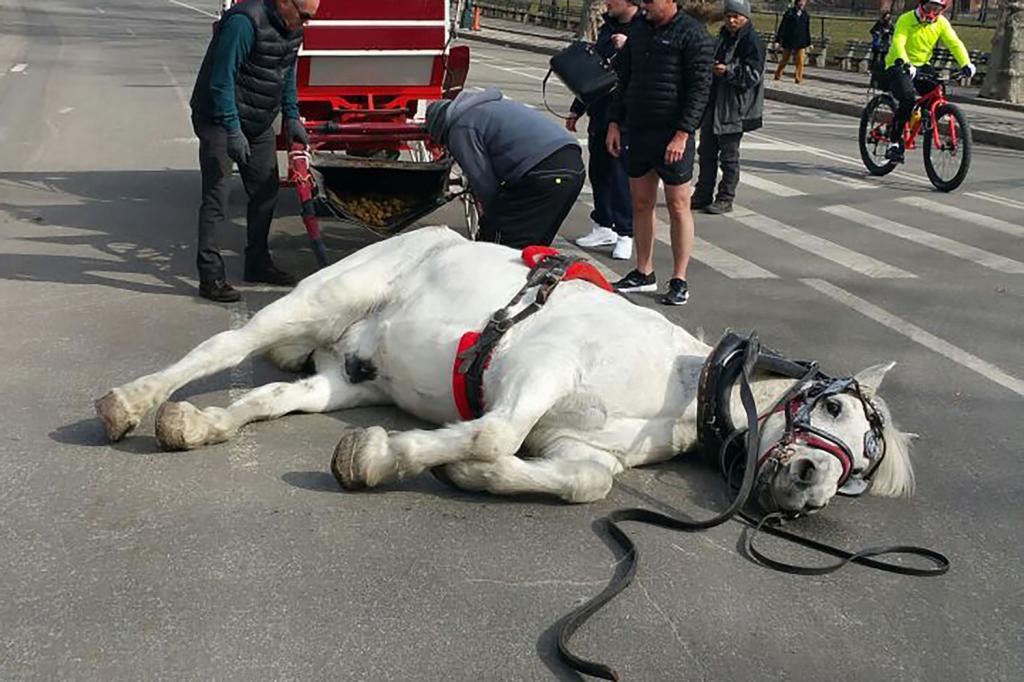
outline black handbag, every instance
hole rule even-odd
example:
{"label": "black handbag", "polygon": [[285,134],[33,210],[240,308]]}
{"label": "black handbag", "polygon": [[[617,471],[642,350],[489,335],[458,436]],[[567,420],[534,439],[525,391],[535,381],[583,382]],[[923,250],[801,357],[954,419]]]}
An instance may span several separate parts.
{"label": "black handbag", "polygon": [[550,59],[550,68],[543,85],[546,103],[546,82],[553,72],[579,100],[588,108],[595,102],[613,91],[617,83],[617,75],[609,62],[596,53],[592,44],[582,41],[576,41]]}

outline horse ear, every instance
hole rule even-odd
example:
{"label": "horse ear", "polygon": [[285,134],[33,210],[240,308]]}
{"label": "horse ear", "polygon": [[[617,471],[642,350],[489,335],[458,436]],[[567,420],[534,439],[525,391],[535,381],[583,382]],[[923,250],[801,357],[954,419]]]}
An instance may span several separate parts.
{"label": "horse ear", "polygon": [[896,362],[892,362],[884,364],[880,364],[869,367],[856,374],[855,378],[860,386],[867,392],[873,394],[877,392],[886,373],[895,366]]}

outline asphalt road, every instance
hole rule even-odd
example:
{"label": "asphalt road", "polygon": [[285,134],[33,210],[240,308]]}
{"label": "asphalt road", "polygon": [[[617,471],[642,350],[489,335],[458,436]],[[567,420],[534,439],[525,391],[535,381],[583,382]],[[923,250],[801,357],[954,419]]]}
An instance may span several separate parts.
{"label": "asphalt road", "polygon": [[[150,421],[120,445],[108,446],[92,414],[92,399],[119,383],[167,365],[199,341],[236,324],[284,292],[244,286],[245,303],[227,308],[194,298],[193,248],[199,177],[186,103],[209,33],[214,1],[116,0],[101,3],[0,1],[0,347],[5,348],[0,422],[0,679],[209,679],[490,680],[575,679],[553,657],[553,626],[567,609],[602,588],[616,556],[593,531],[592,522],[619,505],[647,504],[705,516],[725,502],[718,479],[692,462],[624,474],[608,500],[586,507],[454,493],[426,477],[365,493],[342,493],[326,471],[330,453],[345,425],[411,426],[411,418],[382,408],[303,416],[253,426],[232,443],[180,455],[157,451]],[[918,158],[883,181],[865,177],[856,156],[854,120],[770,103],[764,130],[745,138],[741,211],[727,217],[700,216],[689,306],[662,312],[714,339],[726,328],[756,329],[767,344],[841,374],[894,359],[884,391],[903,427],[916,433],[917,496],[909,500],[842,500],[797,528],[810,536],[851,547],[907,542],[938,548],[953,559],[950,574],[934,580],[897,577],[855,567],[825,578],[787,577],[753,565],[736,550],[740,529],[733,523],[696,536],[635,527],[644,555],[638,582],[579,634],[579,649],[616,665],[629,679],[1018,680],[1024,665],[1024,531],[1020,525],[1024,301],[1024,166],[1019,153],[978,146],[969,182],[953,196],[930,191]],[[511,97],[539,106],[542,56],[475,44],[471,86],[498,85]],[[258,358],[179,392],[200,404],[221,404],[249,386],[281,377]],[[313,267],[292,198],[281,201],[272,244],[281,265],[307,274]],[[334,224],[326,238],[335,258],[372,241],[364,232]],[[244,196],[236,187],[229,276],[240,281]],[[587,208],[581,200],[562,233],[571,239],[587,231]],[[770,542],[773,551],[796,559],[819,559]],[[600,264],[622,274],[630,267],[597,254]],[[446,209],[433,219],[459,225],[458,212]],[[660,247],[657,269],[668,271],[667,247]],[[566,105],[556,87],[551,104]]]}

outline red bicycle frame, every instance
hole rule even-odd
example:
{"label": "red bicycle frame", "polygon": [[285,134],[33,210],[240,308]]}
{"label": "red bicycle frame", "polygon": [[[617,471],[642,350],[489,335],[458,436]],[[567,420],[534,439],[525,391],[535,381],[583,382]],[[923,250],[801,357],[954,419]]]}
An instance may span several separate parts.
{"label": "red bicycle frame", "polygon": [[[929,119],[932,123],[931,130],[935,147],[940,149],[941,143],[939,135],[939,128],[936,113],[937,109],[948,102],[945,95],[945,88],[943,83],[938,83],[934,88],[917,99],[912,111],[917,112],[925,108],[929,114]],[[905,127],[904,134],[905,149],[916,149],[916,140],[922,126],[923,117],[919,116],[915,120],[912,116],[913,125],[908,122]],[[952,145],[957,146],[957,134],[955,122],[950,121],[950,137]]]}

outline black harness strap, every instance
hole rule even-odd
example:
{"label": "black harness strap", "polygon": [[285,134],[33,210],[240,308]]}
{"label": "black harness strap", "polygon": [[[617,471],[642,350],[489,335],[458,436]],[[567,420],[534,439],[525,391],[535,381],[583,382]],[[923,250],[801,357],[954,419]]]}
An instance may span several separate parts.
{"label": "black harness strap", "polygon": [[[542,308],[558,284],[563,280],[570,266],[584,259],[559,253],[545,256],[532,267],[527,277],[527,282],[504,307],[494,312],[475,343],[457,355],[462,361],[458,371],[465,376],[466,398],[474,418],[482,417],[484,410],[482,389],[484,371],[495,347],[508,330]],[[534,300],[512,317],[510,310],[520,302],[529,290],[536,288]]]}

